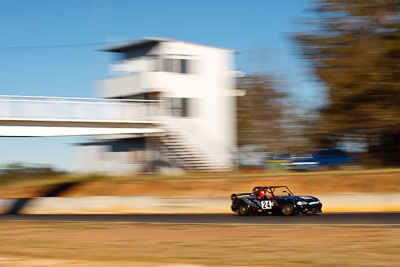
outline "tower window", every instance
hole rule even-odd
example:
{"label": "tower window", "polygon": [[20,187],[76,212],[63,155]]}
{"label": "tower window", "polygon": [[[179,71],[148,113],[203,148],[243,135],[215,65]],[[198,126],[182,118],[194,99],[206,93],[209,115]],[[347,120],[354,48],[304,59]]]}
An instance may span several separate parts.
{"label": "tower window", "polygon": [[163,71],[169,72],[180,73],[189,73],[189,70],[190,60],[184,59],[180,59],[164,58],[163,61]]}

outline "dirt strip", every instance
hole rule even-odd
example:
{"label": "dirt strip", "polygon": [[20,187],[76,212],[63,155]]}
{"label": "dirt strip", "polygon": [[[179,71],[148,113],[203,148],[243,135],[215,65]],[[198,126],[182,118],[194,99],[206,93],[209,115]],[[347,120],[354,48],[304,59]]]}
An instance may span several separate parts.
{"label": "dirt strip", "polygon": [[[122,214],[145,213],[167,214],[192,213],[232,213],[230,208],[231,202],[230,197],[218,198],[192,198],[188,199],[176,198],[159,198],[155,196],[91,196],[87,197],[48,197],[21,199],[0,199],[0,213],[31,214]],[[316,195],[323,204],[323,212],[400,212],[400,194],[339,194],[337,195]]]}
{"label": "dirt strip", "polygon": [[222,226],[146,225],[123,223],[56,223],[34,222],[0,222],[0,266],[152,266],[158,264],[157,266],[265,266],[267,262],[274,265],[293,266],[393,266],[400,261],[400,227],[383,227],[283,226]]}

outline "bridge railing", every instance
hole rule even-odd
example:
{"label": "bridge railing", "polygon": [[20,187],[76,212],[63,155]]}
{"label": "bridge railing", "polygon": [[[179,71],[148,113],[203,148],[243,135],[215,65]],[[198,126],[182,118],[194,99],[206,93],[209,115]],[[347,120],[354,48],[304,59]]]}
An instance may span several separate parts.
{"label": "bridge railing", "polygon": [[109,99],[93,98],[74,98],[58,97],[36,96],[24,96],[0,95],[0,120],[32,120],[89,121],[119,121],[123,122],[136,121],[142,121],[146,122],[153,121],[163,115],[163,113],[160,101],[154,100]]}

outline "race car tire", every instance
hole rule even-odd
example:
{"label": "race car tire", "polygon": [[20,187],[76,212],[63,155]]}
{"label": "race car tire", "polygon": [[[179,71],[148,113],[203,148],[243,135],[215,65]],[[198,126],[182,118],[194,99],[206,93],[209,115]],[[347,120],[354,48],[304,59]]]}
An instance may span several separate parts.
{"label": "race car tire", "polygon": [[294,215],[294,208],[292,204],[290,203],[286,203],[281,206],[281,214],[285,216],[290,216]]}
{"label": "race car tire", "polygon": [[240,216],[248,216],[250,214],[250,210],[248,206],[245,204],[240,204],[237,210],[237,214]]}

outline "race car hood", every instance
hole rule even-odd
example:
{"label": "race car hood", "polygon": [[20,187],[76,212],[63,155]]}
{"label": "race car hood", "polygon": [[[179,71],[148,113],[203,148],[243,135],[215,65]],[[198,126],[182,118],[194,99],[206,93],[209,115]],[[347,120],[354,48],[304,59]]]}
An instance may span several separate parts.
{"label": "race car hood", "polygon": [[301,201],[314,202],[319,201],[319,199],[315,197],[311,196],[289,196],[288,199],[292,199],[296,201]]}

